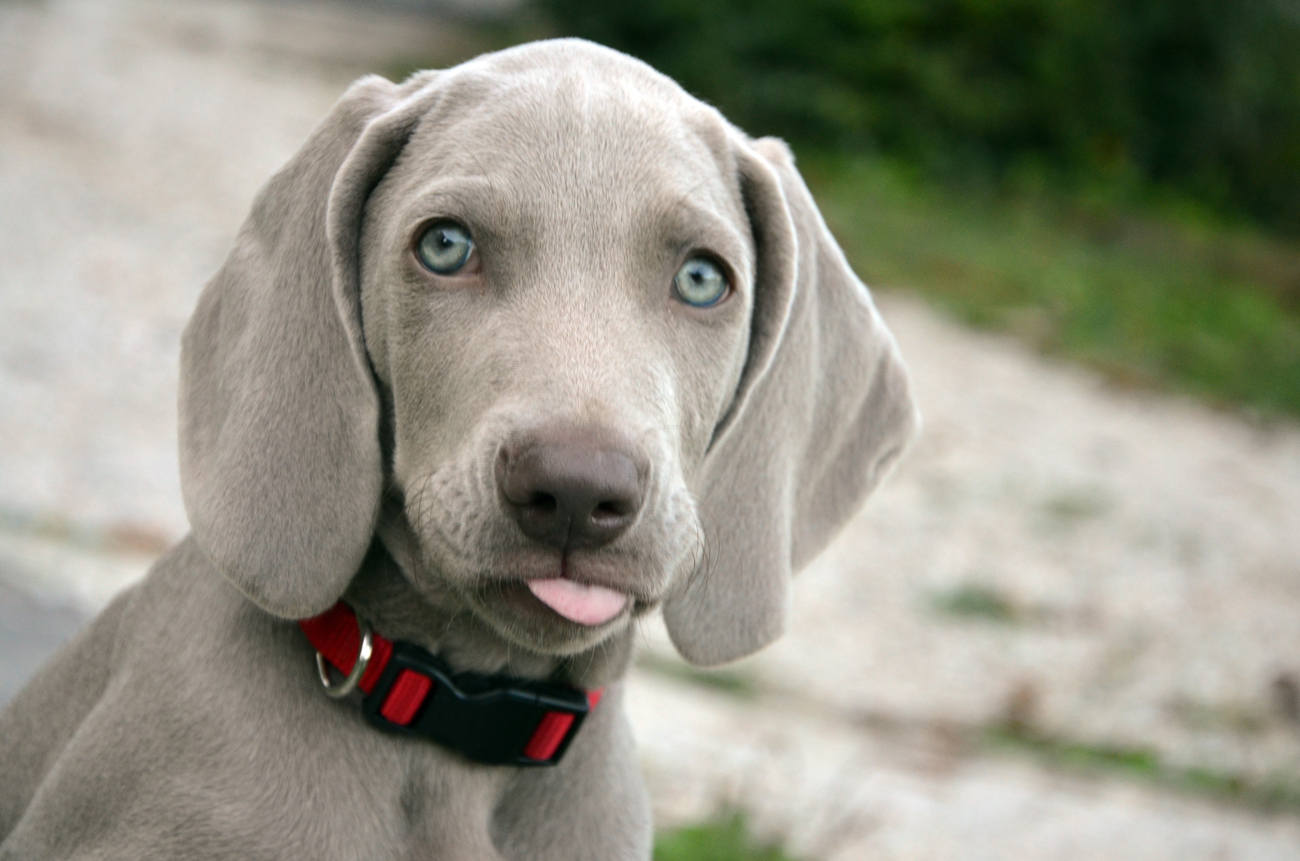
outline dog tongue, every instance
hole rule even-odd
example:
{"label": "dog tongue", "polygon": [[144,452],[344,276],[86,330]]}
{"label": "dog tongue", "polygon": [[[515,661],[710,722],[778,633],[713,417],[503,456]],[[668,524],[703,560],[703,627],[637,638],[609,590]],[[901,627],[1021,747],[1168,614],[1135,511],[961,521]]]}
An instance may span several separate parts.
{"label": "dog tongue", "polygon": [[527,582],[528,588],[538,599],[564,618],[583,625],[594,626],[608,622],[620,613],[627,604],[628,595],[598,585],[584,585],[565,578],[532,579]]}

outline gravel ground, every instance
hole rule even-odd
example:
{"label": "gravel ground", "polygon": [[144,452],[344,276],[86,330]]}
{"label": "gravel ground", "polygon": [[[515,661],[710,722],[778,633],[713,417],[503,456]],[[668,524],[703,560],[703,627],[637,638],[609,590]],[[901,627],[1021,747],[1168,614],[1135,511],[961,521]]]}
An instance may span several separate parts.
{"label": "gravel ground", "polygon": [[[820,859],[991,858],[1293,859],[1300,855],[1300,428],[1290,424],[1261,427],[1189,402],[1113,390],[1081,370],[1052,365],[1006,341],[965,331],[904,296],[883,292],[880,303],[913,369],[928,427],[909,459],[837,543],[801,577],[789,636],[721,676],[689,675],[652,624],[629,699],[661,822],[686,822],[727,804],[753,809],[758,826]],[[120,2],[8,3],[0,9],[0,488],[0,700],[7,698],[42,657],[187,529],[175,471],[177,337],[201,286],[224,255],[257,187],[295,148],[351,78],[368,69],[401,69],[417,57],[461,57],[473,42],[454,24],[405,12],[316,4]],[[1080,771],[1059,766],[1070,750],[1102,760],[1112,750],[1141,751],[1140,766]],[[1290,786],[1290,801],[1268,813],[1262,799],[1269,786]],[[990,746],[988,728],[1013,726],[1021,744]],[[1221,791],[1196,795],[1194,774]]]}

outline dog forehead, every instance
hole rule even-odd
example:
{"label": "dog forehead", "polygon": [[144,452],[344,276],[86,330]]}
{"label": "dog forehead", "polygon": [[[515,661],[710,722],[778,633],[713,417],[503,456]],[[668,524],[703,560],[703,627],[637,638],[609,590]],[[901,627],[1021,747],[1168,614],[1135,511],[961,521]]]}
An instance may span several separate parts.
{"label": "dog forehead", "polygon": [[571,216],[571,224],[595,214],[607,222],[623,214],[643,217],[647,211],[668,210],[682,202],[736,224],[744,216],[733,152],[735,132],[716,111],[685,93],[673,82],[636,59],[578,40],[557,40],[493,54],[440,74],[432,83],[438,94],[412,134],[396,167],[410,192],[448,177],[481,177],[518,207]]}
{"label": "dog forehead", "polygon": [[562,39],[530,43],[479,57],[439,74],[436,85],[442,90],[446,107],[468,107],[468,112],[481,116],[499,107],[505,115],[528,116],[536,123],[534,133],[549,125],[562,132],[572,132],[576,126],[600,118],[654,125],[694,120],[721,129],[726,125],[717,111],[689,95],[676,82],[641,61],[603,46],[577,39]]}

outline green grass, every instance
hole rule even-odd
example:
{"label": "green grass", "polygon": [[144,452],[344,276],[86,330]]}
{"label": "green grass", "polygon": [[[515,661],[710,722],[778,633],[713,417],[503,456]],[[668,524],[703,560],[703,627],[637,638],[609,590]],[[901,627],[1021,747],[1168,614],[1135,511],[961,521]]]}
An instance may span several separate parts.
{"label": "green grass", "polygon": [[1300,248],[1235,225],[1222,223],[1176,201],[1152,203],[1141,209],[1111,200],[1035,192],[997,194],[976,188],[964,194],[920,181],[914,172],[888,161],[805,154],[799,163],[830,225],[860,275],[872,286],[917,291],[965,322],[1014,333],[1038,349],[1095,367],[1119,384],[1188,392],[1217,405],[1245,408],[1264,417],[1300,414]]}
{"label": "green grass", "polygon": [[740,672],[729,669],[713,669],[697,668],[671,658],[661,656],[647,650],[638,655],[637,664],[643,669],[699,687],[717,691],[744,700],[752,700],[757,698],[760,692],[758,681]]}
{"label": "green grass", "polygon": [[1263,779],[1199,767],[1181,767],[1168,764],[1154,751],[1146,748],[1097,745],[1057,738],[1028,729],[1011,726],[995,726],[983,733],[986,746],[995,751],[1023,751],[1049,766],[1090,775],[1111,774],[1176,792],[1256,810],[1294,814],[1300,811],[1300,780],[1286,774]]}
{"label": "green grass", "polygon": [[[1204,768],[1169,765],[1153,750],[1147,748],[1101,745],[1053,737],[1021,726],[997,725],[972,731],[972,748],[995,754],[1028,754],[1032,759],[1048,767],[1093,778],[1109,776],[1158,787],[1164,790],[1257,811],[1287,815],[1300,814],[1300,782],[1286,774],[1262,779]],[[781,846],[755,839],[742,813],[723,812],[702,823],[661,832],[655,839],[654,861],[796,861]]]}
{"label": "green grass", "polygon": [[978,583],[968,583],[934,594],[931,599],[931,605],[937,611],[945,615],[978,619],[1006,624],[1014,624],[1022,620],[1022,612],[1008,597],[992,586]]}
{"label": "green grass", "polygon": [[707,822],[662,833],[655,839],[654,861],[794,861],[782,848],[756,840],[748,830],[744,815],[731,813],[721,815]]}

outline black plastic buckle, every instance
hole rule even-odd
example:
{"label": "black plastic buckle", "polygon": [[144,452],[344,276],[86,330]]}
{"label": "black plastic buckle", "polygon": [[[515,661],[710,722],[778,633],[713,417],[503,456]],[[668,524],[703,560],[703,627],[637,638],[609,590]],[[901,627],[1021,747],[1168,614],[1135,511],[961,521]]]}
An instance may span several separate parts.
{"label": "black plastic buckle", "polygon": [[[479,763],[524,766],[550,766],[560,761],[590,709],[585,692],[556,684],[472,673],[454,674],[445,663],[420,646],[401,641],[393,643],[392,655],[374,689],[363,699],[362,710],[367,721],[377,728],[394,733],[428,738]],[[409,669],[433,680],[433,686],[411,723],[405,727],[388,720],[380,712],[391,688],[403,669]],[[548,760],[534,760],[522,753],[548,711],[574,715],[568,732]]]}

